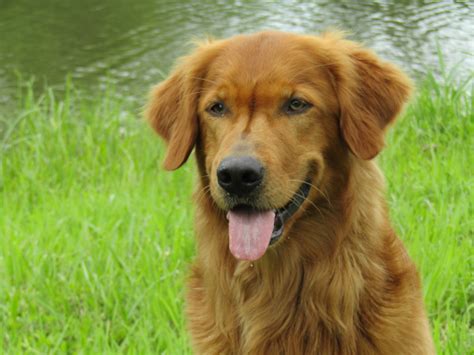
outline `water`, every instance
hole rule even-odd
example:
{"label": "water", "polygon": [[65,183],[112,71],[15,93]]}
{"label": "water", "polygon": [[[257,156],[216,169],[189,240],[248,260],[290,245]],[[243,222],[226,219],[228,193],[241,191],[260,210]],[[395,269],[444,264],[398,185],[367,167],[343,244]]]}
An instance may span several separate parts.
{"label": "water", "polygon": [[317,33],[332,27],[348,30],[352,33],[351,38],[365,43],[374,49],[383,57],[397,63],[415,77],[420,77],[429,70],[438,68],[438,44],[442,51],[448,67],[458,64],[458,75],[463,76],[473,72],[474,64],[474,2],[372,1],[314,1],[310,2],[288,1],[281,2],[245,1],[183,1],[178,3],[156,0],[76,0],[0,0],[0,105],[9,103],[15,92],[17,80],[15,71],[21,72],[24,77],[36,76],[39,86],[44,82],[59,89],[64,85],[66,75],[70,73],[75,83],[89,95],[99,95],[107,82],[116,83],[118,94],[136,102],[141,102],[150,85],[161,80],[177,56],[184,54],[190,48],[189,40],[209,34],[216,37],[226,37],[234,34],[270,28],[303,33]]}

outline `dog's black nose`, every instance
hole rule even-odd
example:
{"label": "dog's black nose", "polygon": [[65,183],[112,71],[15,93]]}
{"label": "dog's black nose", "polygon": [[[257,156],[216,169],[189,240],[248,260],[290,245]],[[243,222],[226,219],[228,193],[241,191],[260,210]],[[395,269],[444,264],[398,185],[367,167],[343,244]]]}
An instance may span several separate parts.
{"label": "dog's black nose", "polygon": [[219,185],[227,192],[240,196],[244,196],[249,194],[257,188],[262,182],[264,175],[264,169],[261,163],[253,157],[247,156],[238,156],[226,158],[222,161],[217,170],[217,176]]}

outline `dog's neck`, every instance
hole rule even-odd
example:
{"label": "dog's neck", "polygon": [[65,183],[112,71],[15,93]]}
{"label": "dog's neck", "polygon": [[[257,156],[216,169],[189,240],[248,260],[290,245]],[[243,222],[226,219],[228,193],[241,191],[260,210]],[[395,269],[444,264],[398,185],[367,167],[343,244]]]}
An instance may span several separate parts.
{"label": "dog's neck", "polygon": [[[383,176],[379,170],[375,162],[361,160],[353,156],[349,156],[345,163],[345,168],[336,170],[327,176],[326,186],[329,186],[308,208],[300,223],[295,222],[294,235],[313,235],[313,242],[308,244],[312,247],[300,251],[309,258],[334,257],[346,246],[353,247],[352,244],[363,245],[369,245],[373,248],[380,244],[379,233],[385,234],[390,227],[387,223],[387,212],[383,196],[384,186]],[[370,184],[365,183],[370,180]]]}

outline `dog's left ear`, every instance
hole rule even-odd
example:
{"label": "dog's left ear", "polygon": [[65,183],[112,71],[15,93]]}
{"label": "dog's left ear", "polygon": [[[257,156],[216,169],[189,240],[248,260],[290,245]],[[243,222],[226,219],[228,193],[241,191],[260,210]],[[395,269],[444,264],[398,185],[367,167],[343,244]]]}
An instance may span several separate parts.
{"label": "dog's left ear", "polygon": [[215,56],[218,44],[204,43],[199,46],[192,54],[181,59],[179,64],[166,80],[162,82],[152,89],[148,105],[145,112],[145,116],[152,127],[167,143],[167,151],[163,166],[167,170],[175,170],[185,163],[195,144],[198,133],[198,125],[197,108],[200,90],[208,66]]}
{"label": "dog's left ear", "polygon": [[335,53],[337,59],[330,65],[334,79],[340,106],[340,126],[343,137],[353,154],[362,159],[367,160],[374,158],[384,147],[384,134],[388,125],[393,122],[410,96],[412,86],[409,78],[394,65],[382,61],[372,52],[359,46],[355,43],[338,38],[339,46],[332,47],[341,49],[340,53]]}

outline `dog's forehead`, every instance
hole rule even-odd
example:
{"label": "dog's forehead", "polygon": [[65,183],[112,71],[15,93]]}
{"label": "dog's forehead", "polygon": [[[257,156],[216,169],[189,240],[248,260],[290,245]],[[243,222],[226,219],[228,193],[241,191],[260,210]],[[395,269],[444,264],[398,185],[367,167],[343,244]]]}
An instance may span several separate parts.
{"label": "dog's forehead", "polygon": [[252,84],[257,82],[264,83],[270,83],[284,79],[290,82],[296,82],[304,80],[310,71],[315,72],[320,64],[310,51],[308,43],[298,36],[284,33],[268,32],[256,35],[242,36],[228,40],[222,52],[213,62],[208,69],[208,76],[215,81],[233,82],[239,85]]}

